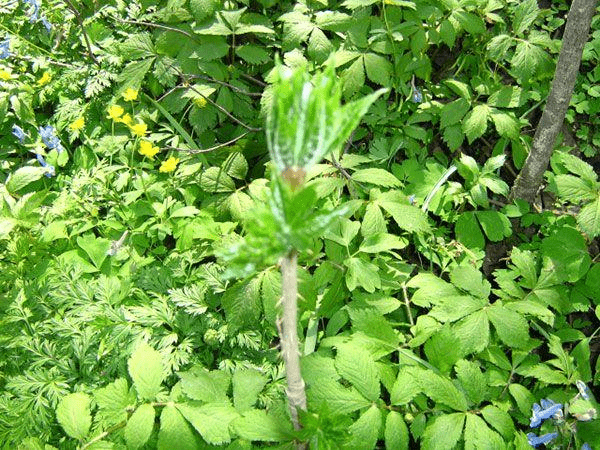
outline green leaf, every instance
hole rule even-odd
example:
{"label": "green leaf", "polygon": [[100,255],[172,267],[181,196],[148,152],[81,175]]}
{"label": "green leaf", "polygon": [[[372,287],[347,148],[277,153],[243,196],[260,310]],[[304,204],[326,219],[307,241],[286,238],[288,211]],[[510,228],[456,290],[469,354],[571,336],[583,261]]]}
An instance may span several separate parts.
{"label": "green leaf", "polygon": [[425,233],[430,231],[430,227],[427,220],[427,215],[421,209],[411,205],[407,205],[389,201],[381,201],[377,203],[391,215],[399,227],[409,232]]}
{"label": "green leaf", "polygon": [[309,57],[319,62],[324,62],[334,49],[332,44],[323,31],[316,27],[314,27],[311,33],[308,41],[307,52]]}
{"label": "green leaf", "polygon": [[479,364],[462,359],[457,362],[455,366],[455,370],[457,378],[468,397],[474,405],[478,405],[486,399],[488,391],[487,386],[487,380],[480,368]]}
{"label": "green leaf", "polygon": [[441,22],[439,31],[441,40],[445,44],[451,49],[453,48],[456,38],[456,31],[451,21],[446,19]]}
{"label": "green leaf", "polygon": [[271,55],[264,48],[250,44],[236,47],[236,55],[238,56],[250,64],[254,64],[255,65],[267,63],[271,60]]}
{"label": "green leaf", "polygon": [[455,21],[466,31],[471,34],[481,34],[486,31],[486,27],[483,19],[479,17],[474,14],[463,10],[458,9],[451,12],[450,19],[451,21]]}
{"label": "green leaf", "polygon": [[407,242],[400,240],[397,236],[386,233],[376,233],[368,236],[360,246],[359,251],[366,253],[376,253],[385,252],[394,249],[401,249],[407,247]]}
{"label": "green leaf", "polygon": [[499,432],[500,432],[505,439],[510,440],[514,434],[515,430],[513,421],[510,414],[493,405],[487,405],[481,409],[481,413],[484,419]]}
{"label": "green leaf", "polygon": [[150,404],[143,404],[136,409],[129,419],[125,428],[124,435],[128,449],[135,450],[145,445],[151,434],[154,426],[155,416],[155,412],[154,407]]}
{"label": "green leaf", "polygon": [[383,233],[387,233],[387,228],[386,223],[380,208],[376,203],[369,202],[367,205],[361,226],[361,232],[364,237],[367,237],[376,234]]}
{"label": "green leaf", "polygon": [[118,47],[120,53],[125,60],[137,60],[145,58],[150,58],[157,55],[150,33],[144,32],[143,33],[129,34],[125,40]]}
{"label": "green leaf", "polygon": [[488,44],[487,48],[489,53],[490,58],[494,60],[503,60],[514,42],[513,38],[511,36],[504,34],[500,34],[493,37]]}
{"label": "green leaf", "polygon": [[342,74],[343,88],[344,94],[346,97],[350,97],[360,90],[360,89],[365,83],[365,75],[363,61],[362,56],[353,62]]}
{"label": "green leaf", "polygon": [[212,445],[220,445],[229,443],[231,440],[231,436],[229,432],[229,424],[235,419],[240,416],[231,405],[227,403],[215,404],[214,402],[200,406],[196,406],[189,404],[176,404],[177,409],[192,425],[200,434],[205,441]]}
{"label": "green leaf", "polygon": [[418,381],[424,394],[437,403],[438,402],[459,411],[466,411],[468,406],[466,399],[463,393],[457,389],[455,385],[448,379],[429,370],[423,371]]}
{"label": "green leaf", "polygon": [[577,223],[590,239],[592,239],[600,235],[600,194],[596,199],[582,208],[577,216]]}
{"label": "green leaf", "polygon": [[557,158],[564,167],[570,172],[581,177],[581,178],[587,182],[588,186],[595,187],[598,177],[594,169],[591,165],[577,157],[568,153],[559,153]]}
{"label": "green leaf", "polygon": [[452,450],[455,446],[462,435],[465,418],[465,414],[461,413],[454,413],[452,414],[445,414],[437,417],[428,425],[423,434],[422,447],[423,450]]}
{"label": "green leaf", "polygon": [[42,178],[47,171],[44,167],[32,166],[26,166],[18,169],[13,173],[9,177],[6,183],[7,190],[11,193],[15,193],[29,184]]}
{"label": "green leaf", "polygon": [[443,82],[451,89],[451,90],[461,97],[470,102],[471,98],[471,92],[469,87],[466,83],[453,79],[448,79]]}
{"label": "green leaf", "polygon": [[102,238],[95,237],[94,235],[89,234],[84,236],[79,236],[77,239],[78,246],[86,252],[94,266],[99,269],[106,258],[111,245],[109,240]]}
{"label": "green leaf", "polygon": [[235,407],[238,412],[242,413],[252,408],[258,399],[258,394],[262,391],[268,380],[266,376],[254,369],[240,369],[235,371],[232,379],[233,385],[233,398]]}
{"label": "green leaf", "polygon": [[309,404],[321,404],[326,403],[331,411],[334,415],[341,414],[346,414],[371,405],[372,402],[368,400],[353,387],[347,388],[343,386],[335,379],[325,378],[327,379],[319,379],[317,383],[310,384],[307,393]]}
{"label": "green leaf", "polygon": [[425,344],[423,349],[428,361],[445,375],[449,375],[451,367],[462,357],[462,351],[459,338],[455,335],[449,327],[445,326],[435,332]]}
{"label": "green leaf", "polygon": [[452,328],[455,335],[459,337],[461,344],[461,350],[463,355],[481,352],[489,345],[489,321],[485,310],[481,310],[467,316],[454,324]]}
{"label": "green leaf", "polygon": [[369,400],[376,401],[380,395],[380,387],[379,374],[375,363],[370,353],[365,349],[354,344],[345,344],[338,346],[335,362],[336,369],[341,376],[348,381],[363,395]]}
{"label": "green leaf", "polygon": [[538,10],[538,5],[536,0],[527,0],[520,2],[514,11],[513,30],[516,35],[521,35],[530,27],[537,17],[539,9]]}
{"label": "green leaf", "polygon": [[558,197],[563,200],[571,202],[576,204],[586,200],[592,200],[596,195],[594,188],[586,181],[578,177],[566,174],[555,175],[554,180],[556,184]]}
{"label": "green leaf", "polygon": [[382,427],[382,413],[380,407],[373,405],[362,414],[356,422],[349,427],[351,439],[347,446],[348,449],[363,450],[370,450],[375,448],[381,427]]}
{"label": "green leaf", "polygon": [[96,414],[96,419],[101,421],[109,426],[115,425],[126,420],[128,416],[127,409],[136,403],[135,393],[130,391],[126,379],[120,378],[104,387],[94,391],[94,399],[99,408]]}
{"label": "green leaf", "polygon": [[389,449],[404,450],[408,450],[409,442],[409,436],[408,429],[401,415],[395,411],[390,411],[386,417],[384,437],[385,441],[385,448]]}
{"label": "green leaf", "polygon": [[366,72],[368,78],[375,83],[377,83],[385,87],[390,87],[390,80],[393,70],[392,65],[387,58],[371,53],[366,53],[363,58]]}
{"label": "green leaf", "polygon": [[57,407],[56,412],[56,417],[59,423],[68,435],[73,438],[81,441],[88,435],[91,425],[92,420],[90,410],[90,399],[88,395],[80,392],[69,394],[62,398]]}
{"label": "green leaf", "polygon": [[501,340],[507,345],[516,348],[527,348],[530,340],[529,333],[529,327],[527,321],[519,314],[503,306],[496,302],[491,307],[486,310],[489,319],[494,326]]}
{"label": "green leaf", "polygon": [[450,277],[451,282],[460,289],[480,298],[487,299],[490,293],[491,287],[490,283],[486,280],[484,280],[483,275],[480,271],[469,265],[470,266],[459,266],[452,270]]}
{"label": "green leaf", "polygon": [[345,278],[347,287],[350,291],[354,291],[358,285],[360,286],[368,292],[373,292],[381,287],[381,281],[378,273],[378,267],[371,263],[356,257],[352,257],[345,260],[343,263],[348,269]]}
{"label": "green leaf", "polygon": [[387,187],[397,187],[401,186],[400,181],[392,174],[386,170],[382,169],[374,168],[368,168],[355,171],[352,175],[352,178],[354,181],[361,182]]}
{"label": "green leaf", "polygon": [[201,22],[209,18],[212,18],[221,5],[221,0],[190,0],[190,10],[195,19],[199,22]]}
{"label": "green leaf", "polygon": [[450,103],[445,104],[441,109],[440,114],[440,126],[444,128],[461,122],[470,107],[470,103],[466,99],[461,97],[454,101]]}
{"label": "green leaf", "polygon": [[133,61],[127,64],[117,79],[124,84],[120,87],[123,91],[128,88],[139,89],[147,73],[156,59],[152,57],[146,59]]}
{"label": "green leaf", "polygon": [[482,136],[485,132],[487,128],[487,122],[491,110],[489,106],[481,104],[476,106],[467,114],[462,124],[462,129],[466,136],[470,144],[476,139]]}
{"label": "green leaf", "polygon": [[499,212],[491,210],[485,211],[476,211],[475,214],[485,234],[490,241],[497,242],[502,240],[506,237],[511,236],[512,232],[511,223],[505,215]]}
{"label": "green leaf", "polygon": [[233,429],[241,438],[253,441],[275,442],[289,440],[291,431],[289,421],[284,420],[266,412],[267,411],[254,409],[243,414],[243,416],[236,419],[231,424]]}
{"label": "green leaf", "polygon": [[515,108],[521,106],[528,99],[528,95],[523,90],[523,89],[517,86],[505,86],[493,92],[488,99],[487,104],[490,106],[504,108]]}
{"label": "green leaf", "polygon": [[528,389],[521,385],[512,382],[509,386],[509,391],[511,395],[514,399],[521,413],[526,417],[530,417],[532,409],[532,405],[537,401],[535,397]]}
{"label": "green leaf", "polygon": [[493,122],[499,135],[502,136],[507,137],[510,139],[517,139],[519,135],[520,129],[519,123],[513,112],[502,112],[492,111],[491,116]]}
{"label": "green leaf", "polygon": [[228,401],[227,392],[230,385],[230,376],[226,373],[222,371],[208,371],[201,367],[194,367],[188,371],[178,373],[182,383],[182,390],[189,398],[209,403],[220,403]]}
{"label": "green leaf", "polygon": [[254,279],[250,281],[239,282],[229,287],[223,296],[221,302],[225,312],[230,332],[234,332],[239,330],[253,327],[259,319],[261,312],[261,308],[260,287],[259,280]]}
{"label": "green leaf", "polygon": [[483,420],[475,414],[469,413],[466,417],[465,429],[464,432],[465,448],[477,449],[482,448],[493,450],[503,450],[507,448],[502,438],[495,431],[491,430]]}
{"label": "green leaf", "polygon": [[223,169],[213,166],[205,170],[200,177],[200,186],[206,193],[235,192],[235,184],[233,180]]}
{"label": "green leaf", "polygon": [[175,406],[171,404],[167,404],[163,409],[160,418],[160,430],[158,436],[157,450],[172,450],[175,442],[177,446],[177,450],[197,450],[201,447],[198,439],[192,428],[177,410]]}
{"label": "green leaf", "polygon": [[532,79],[536,73],[536,70],[549,59],[548,53],[538,46],[526,41],[519,41],[515,50],[515,52],[511,60],[512,70],[516,78],[523,81]]}
{"label": "green leaf", "polygon": [[154,400],[156,396],[160,391],[162,382],[164,378],[163,370],[162,357],[160,353],[144,342],[138,346],[128,361],[128,370],[133,382],[139,398],[142,400]]}
{"label": "green leaf", "polygon": [[390,394],[390,400],[392,405],[402,405],[407,404],[413,400],[415,396],[416,396],[422,392],[422,388],[418,380],[424,370],[417,367],[409,366],[405,366],[400,369],[397,379]]}
{"label": "green leaf", "polygon": [[590,267],[591,261],[584,238],[576,229],[566,226],[560,228],[552,235],[544,239],[541,246],[544,263],[544,266],[552,269],[559,274],[562,279],[573,283],[584,277]]}
{"label": "green leaf", "polygon": [[248,164],[245,158],[242,153],[238,152],[234,152],[228,156],[228,157],[222,165],[222,167],[229,176],[236,179],[244,180],[248,172]]}

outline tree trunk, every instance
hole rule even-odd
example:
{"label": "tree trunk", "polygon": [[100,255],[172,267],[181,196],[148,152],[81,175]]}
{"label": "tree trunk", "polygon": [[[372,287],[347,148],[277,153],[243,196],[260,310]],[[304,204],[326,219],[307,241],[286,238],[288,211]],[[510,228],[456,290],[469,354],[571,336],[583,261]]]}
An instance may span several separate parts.
{"label": "tree trunk", "polygon": [[564,121],[565,115],[569,105],[579,69],[584,45],[588,38],[592,18],[595,12],[597,0],[573,0],[567,19],[561,48],[552,85],[545,108],[535,133],[532,148],[516,180],[510,195],[511,199],[519,198],[532,203],[543,181],[543,176],[551,157],[557,137]]}

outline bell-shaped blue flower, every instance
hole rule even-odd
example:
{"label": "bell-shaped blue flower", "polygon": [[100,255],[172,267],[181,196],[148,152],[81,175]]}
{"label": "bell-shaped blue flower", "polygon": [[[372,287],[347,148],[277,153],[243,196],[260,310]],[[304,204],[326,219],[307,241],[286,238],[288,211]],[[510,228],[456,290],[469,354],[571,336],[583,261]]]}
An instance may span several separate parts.
{"label": "bell-shaped blue flower", "polygon": [[559,436],[557,432],[548,433],[538,437],[535,433],[528,433],[527,436],[528,442],[532,447],[537,448],[539,445],[546,444],[554,439]]}
{"label": "bell-shaped blue flower", "polygon": [[543,421],[549,418],[553,417],[558,418],[562,417],[562,409],[563,405],[548,399],[541,399],[541,405],[535,402],[532,408],[532,416],[530,419],[530,427],[533,428],[540,426]]}
{"label": "bell-shaped blue flower", "polygon": [[6,37],[3,41],[0,41],[0,59],[6,59],[10,57],[10,38]]}
{"label": "bell-shaped blue flower", "polygon": [[15,124],[14,124],[12,128],[12,134],[18,139],[20,143],[24,143],[25,139],[26,139],[27,135],[22,128]]}

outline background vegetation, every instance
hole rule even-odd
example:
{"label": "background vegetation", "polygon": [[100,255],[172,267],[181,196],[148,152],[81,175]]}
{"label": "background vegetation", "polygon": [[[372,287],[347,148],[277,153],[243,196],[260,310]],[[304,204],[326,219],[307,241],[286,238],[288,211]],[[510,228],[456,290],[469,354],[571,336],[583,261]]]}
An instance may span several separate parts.
{"label": "background vegetation", "polygon": [[[600,429],[593,392],[600,386],[597,333],[600,325],[600,181],[600,15],[596,15],[561,139],[546,175],[546,185],[534,204],[507,201],[508,191],[525,159],[551,83],[569,4],[563,1],[463,0],[226,0],[59,1],[13,0],[0,5],[0,356],[0,445],[7,449],[144,449],[261,448],[294,448],[300,440],[315,448],[523,449],[546,443],[546,448],[600,448]],[[324,231],[305,227],[299,235],[299,324],[302,375],[307,385],[308,411],[299,416],[304,429],[294,432],[284,397],[285,383],[277,331],[281,278],[277,265],[283,234],[266,206],[273,195],[270,164],[263,126],[273,98],[275,55],[289,68],[319,73],[328,57],[335,68],[346,103],[386,87],[342,149],[308,170],[305,196],[290,197],[286,212],[299,230],[321,211],[344,210]]]}

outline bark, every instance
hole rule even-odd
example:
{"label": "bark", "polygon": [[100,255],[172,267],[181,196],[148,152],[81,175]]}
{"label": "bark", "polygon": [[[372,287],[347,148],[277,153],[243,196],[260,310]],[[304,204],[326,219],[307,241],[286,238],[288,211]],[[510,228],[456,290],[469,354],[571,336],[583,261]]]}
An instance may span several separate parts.
{"label": "bark", "polygon": [[557,137],[564,121],[565,115],[569,105],[579,69],[584,45],[588,39],[591,21],[596,9],[597,0],[573,0],[567,19],[565,30],[553,81],[546,105],[535,133],[532,148],[514,184],[510,197],[512,199],[519,198],[532,203],[543,181],[543,176],[552,155]]}
{"label": "bark", "polygon": [[282,284],[282,300],[283,312],[280,333],[282,356],[285,364],[287,385],[286,392],[289,404],[292,421],[296,430],[302,429],[298,417],[298,409],[306,410],[307,404],[305,390],[305,384],[301,376],[300,363],[299,341],[297,331],[297,299],[298,295],[297,276],[297,253],[293,251],[281,260]]}

